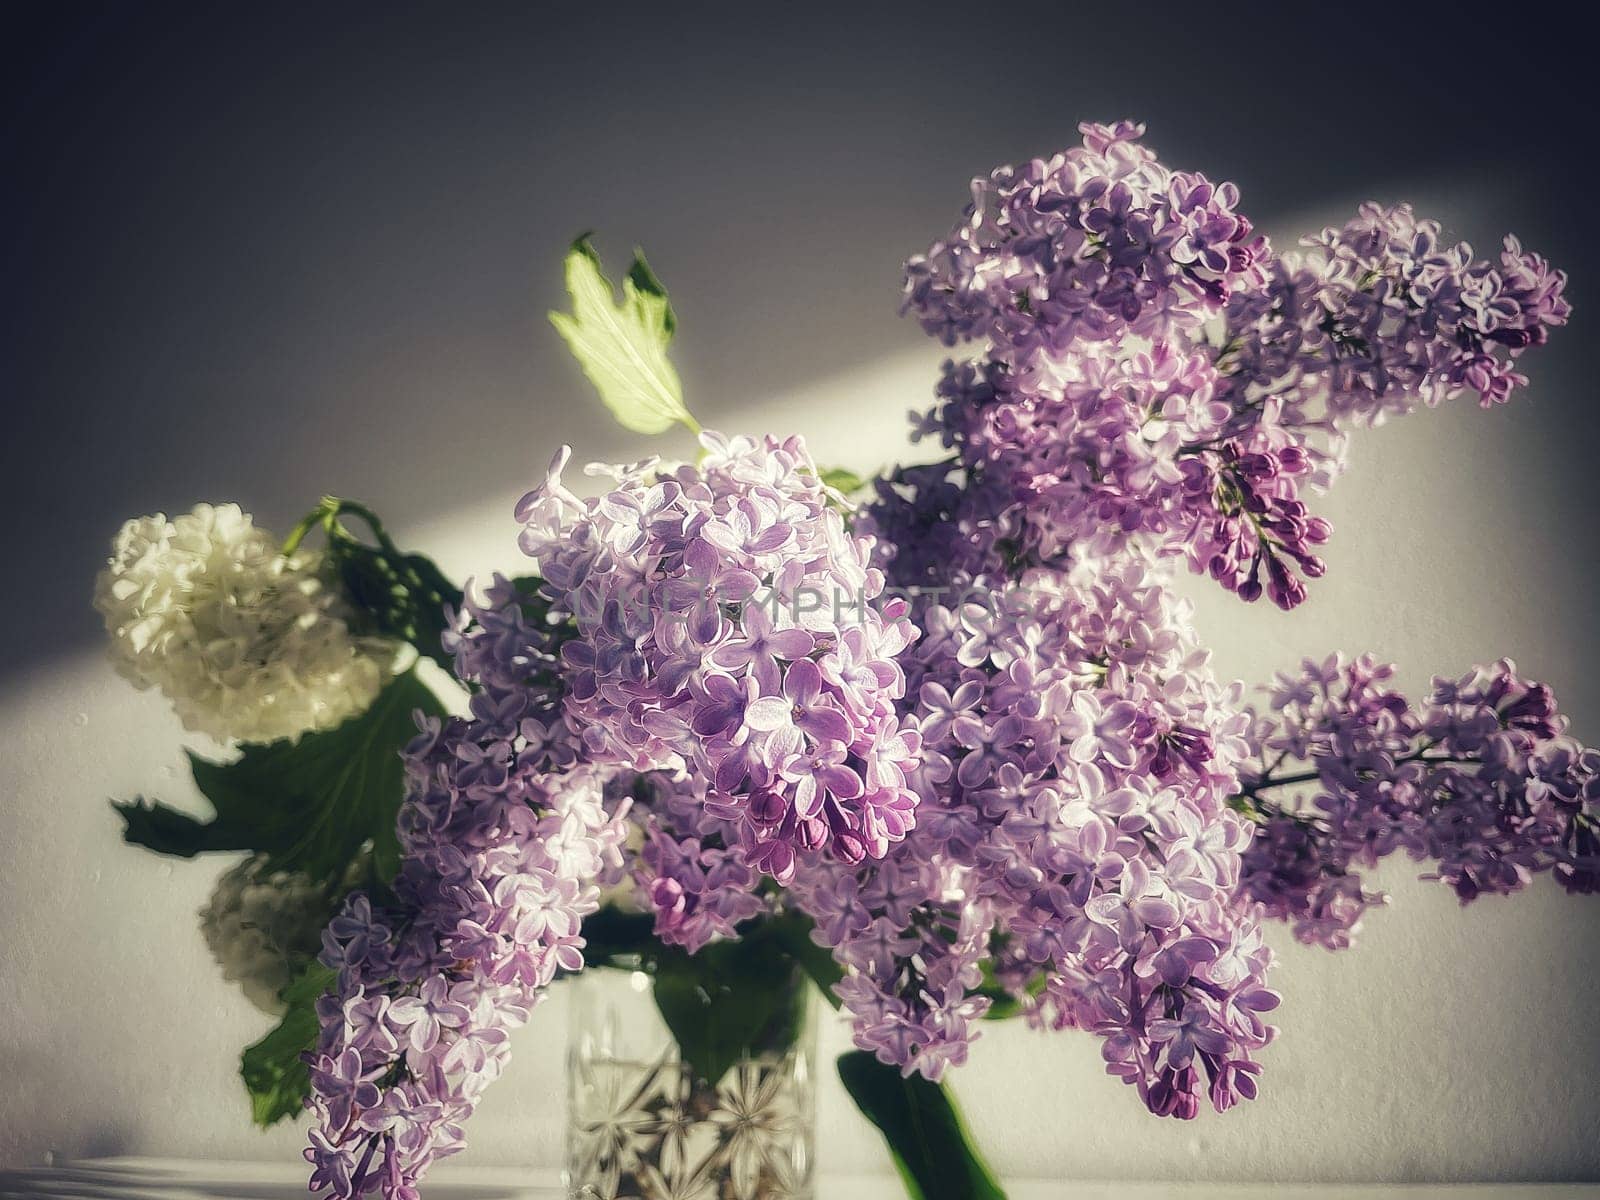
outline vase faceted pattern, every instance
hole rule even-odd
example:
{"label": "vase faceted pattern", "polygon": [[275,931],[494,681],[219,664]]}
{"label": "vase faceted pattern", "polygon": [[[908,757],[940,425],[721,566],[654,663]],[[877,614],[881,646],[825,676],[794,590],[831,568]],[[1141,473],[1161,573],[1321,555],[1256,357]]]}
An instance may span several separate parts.
{"label": "vase faceted pattern", "polygon": [[597,970],[575,982],[568,1061],[568,1113],[565,1179],[569,1200],[813,1200],[815,1031],[806,994],[798,983],[793,1001],[799,1016],[784,1037],[768,1044],[741,1048],[714,1082],[688,1060],[654,1005],[649,975]]}

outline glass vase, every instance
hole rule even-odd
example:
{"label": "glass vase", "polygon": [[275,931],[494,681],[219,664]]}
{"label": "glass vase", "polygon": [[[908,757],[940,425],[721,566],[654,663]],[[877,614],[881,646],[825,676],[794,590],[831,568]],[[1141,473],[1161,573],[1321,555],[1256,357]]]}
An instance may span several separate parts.
{"label": "glass vase", "polygon": [[688,979],[621,970],[592,970],[572,981],[565,1183],[570,1200],[808,1200],[813,1198],[815,1034],[808,984],[796,969],[791,983],[742,995],[738,984],[707,973]]}

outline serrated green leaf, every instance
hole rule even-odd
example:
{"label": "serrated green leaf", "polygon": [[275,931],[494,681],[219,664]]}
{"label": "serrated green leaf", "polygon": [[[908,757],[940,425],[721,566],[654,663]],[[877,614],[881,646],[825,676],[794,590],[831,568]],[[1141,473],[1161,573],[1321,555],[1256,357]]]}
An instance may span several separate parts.
{"label": "serrated green leaf", "polygon": [[164,855],[188,858],[207,852],[253,849],[258,832],[253,825],[242,825],[218,819],[203,821],[160,802],[137,797],[131,802],[112,801],[112,807],[124,820],[123,838],[127,843],[141,846]]}
{"label": "serrated green leaf", "polygon": [[917,1074],[905,1079],[898,1069],[880,1063],[872,1054],[857,1050],[840,1056],[837,1069],[846,1089],[860,1110],[883,1134],[911,1200],[1005,1200],[1005,1194],[970,1137],[952,1095],[944,1085],[931,1083]]}
{"label": "serrated green leaf", "polygon": [[240,1061],[240,1075],[250,1096],[254,1123],[264,1128],[301,1112],[310,1091],[309,1072],[300,1055],[314,1048],[320,1029],[315,1007],[316,1000],[334,984],[335,972],[315,962],[285,988],[281,995],[288,1008],[279,1024],[260,1040],[243,1050]]}
{"label": "serrated green leaf", "polygon": [[550,319],[619,423],[632,432],[658,434],[679,422],[698,432],[699,427],[684,405],[681,383],[666,351],[677,323],[665,289],[638,252],[622,284],[622,303],[617,305],[613,287],[602,271],[598,255],[586,235],[576,240],[565,260],[566,285],[572,302],[572,313],[551,312]]}
{"label": "serrated green leaf", "polygon": [[317,879],[329,879],[342,872],[368,838],[373,842],[380,878],[390,878],[399,859],[395,819],[404,792],[404,770],[399,751],[417,733],[412,714],[419,709],[430,715],[443,715],[444,708],[413,672],[405,672],[386,686],[366,712],[329,731],[306,735],[298,741],[247,747],[238,761],[223,765],[189,755],[196,784],[217,810],[218,819],[234,824],[256,819],[266,843],[252,848],[267,852],[275,869],[303,871]]}
{"label": "serrated green leaf", "polygon": [[211,821],[199,821],[164,805],[141,801],[114,805],[126,821],[124,839],[160,852],[188,857],[204,851],[246,849],[267,855],[274,869],[303,871],[321,882],[337,880],[369,839],[379,879],[391,879],[399,861],[395,820],[404,792],[404,770],[399,751],[415,735],[414,710],[441,716],[445,709],[412,671],[392,679],[366,711],[331,730],[308,734],[297,740],[245,746],[239,760],[224,764],[188,755],[196,784],[216,811]]}
{"label": "serrated green leaf", "polygon": [[[642,252],[636,250],[627,278],[640,293],[658,299],[663,307],[662,326],[669,339],[676,331],[676,317],[665,287],[644,258]],[[590,253],[594,253],[591,246]]]}

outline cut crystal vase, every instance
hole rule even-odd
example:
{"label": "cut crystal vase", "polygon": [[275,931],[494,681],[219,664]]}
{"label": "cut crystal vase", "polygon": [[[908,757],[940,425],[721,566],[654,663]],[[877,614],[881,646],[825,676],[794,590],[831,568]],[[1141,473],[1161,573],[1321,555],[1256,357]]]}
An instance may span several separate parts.
{"label": "cut crystal vase", "polygon": [[713,976],[688,981],[654,977],[641,971],[595,970],[574,979],[568,1062],[568,1114],[565,1179],[570,1200],[813,1200],[815,1032],[808,985],[797,970],[791,984],[747,998]]}

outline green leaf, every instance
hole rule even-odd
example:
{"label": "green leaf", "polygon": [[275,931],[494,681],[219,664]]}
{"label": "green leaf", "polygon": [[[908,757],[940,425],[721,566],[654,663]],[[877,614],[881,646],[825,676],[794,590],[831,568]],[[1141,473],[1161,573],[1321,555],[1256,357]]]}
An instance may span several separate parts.
{"label": "green leaf", "polygon": [[843,977],[843,972],[829,949],[814,942],[810,936],[813,925],[811,920],[797,913],[790,912],[771,920],[771,930],[785,951],[800,967],[814,983],[824,998],[836,1010],[841,1007],[841,1002],[832,989]]}
{"label": "green leaf", "polygon": [[252,849],[257,833],[253,826],[216,819],[206,822],[159,802],[137,797],[131,802],[112,801],[112,806],[124,820],[123,840],[165,855],[190,858],[204,852]]}
{"label": "green leaf", "polygon": [[[283,553],[293,553],[312,530],[321,528],[327,540],[326,554],[348,600],[356,610],[358,630],[404,641],[449,672],[453,666],[452,656],[444,651],[440,637],[447,627],[446,610],[460,611],[463,592],[425,555],[402,552],[389,536],[378,516],[364,504],[334,496],[324,496],[316,509],[301,520],[283,544]],[[376,545],[357,537],[343,523],[347,515],[365,522]]]}
{"label": "green leaf", "polygon": [[288,1008],[278,1026],[242,1052],[239,1072],[251,1099],[253,1122],[264,1128],[301,1112],[310,1091],[308,1068],[299,1055],[314,1048],[320,1028],[315,1008],[316,1000],[334,984],[335,972],[314,962],[280,993]]}
{"label": "green leaf", "polygon": [[622,304],[617,305],[613,286],[602,272],[599,258],[586,233],[574,243],[565,260],[566,285],[572,302],[572,314],[551,312],[550,319],[619,423],[632,432],[659,434],[679,422],[698,432],[699,427],[684,405],[681,382],[666,352],[677,323],[664,287],[638,251],[622,286]]}
{"label": "green leaf", "polygon": [[848,496],[866,487],[866,480],[858,474],[843,468],[824,468],[819,470],[819,477],[824,484]]}
{"label": "green leaf", "polygon": [[408,643],[447,671],[453,670],[453,659],[441,646],[441,636],[447,627],[446,607],[459,612],[463,595],[425,555],[399,554],[366,545],[347,536],[329,539],[328,555],[353,606],[364,613],[376,633]]}
{"label": "green leaf", "polygon": [[664,951],[652,962],[655,1002],[685,1061],[697,1077],[714,1086],[740,1058],[765,1052],[786,1050],[793,1045],[803,1025],[809,993],[801,971],[764,924],[756,924],[737,941],[712,943],[693,955],[674,950]]}
{"label": "green leaf", "polygon": [[[994,973],[991,961],[987,960],[981,964],[982,982],[975,992],[990,999],[991,1005],[984,1015],[984,1020],[1006,1020],[1023,1014],[1027,1010],[1023,999],[1000,984]],[[1037,998],[1048,984],[1048,976],[1041,970],[1030,977],[1023,989],[1025,996]]]}
{"label": "green leaf", "polygon": [[617,960],[637,960],[642,964],[645,957],[661,949],[654,935],[654,919],[650,914],[627,912],[611,904],[605,904],[582,922],[581,934],[586,943],[583,950],[586,967],[630,965]]}
{"label": "green leaf", "polygon": [[840,1056],[837,1069],[848,1093],[865,1116],[883,1133],[911,1200],[1005,1200],[1005,1194],[971,1139],[950,1092],[942,1085],[932,1084],[918,1075],[903,1079],[898,1069],[880,1063],[872,1054],[857,1050]]}
{"label": "green leaf", "polygon": [[399,752],[415,734],[413,710],[441,716],[444,708],[411,671],[392,679],[366,711],[331,730],[308,734],[298,740],[246,745],[238,761],[220,764],[189,754],[194,781],[216,811],[210,822],[197,821],[167,806],[140,801],[115,805],[125,820],[124,840],[164,853],[188,857],[205,850],[246,849],[267,855],[274,869],[300,870],[323,882],[337,881],[366,841],[371,841],[378,878],[388,881],[397,869],[399,850],[394,821],[404,793],[404,769]]}

